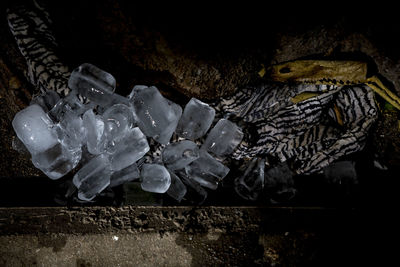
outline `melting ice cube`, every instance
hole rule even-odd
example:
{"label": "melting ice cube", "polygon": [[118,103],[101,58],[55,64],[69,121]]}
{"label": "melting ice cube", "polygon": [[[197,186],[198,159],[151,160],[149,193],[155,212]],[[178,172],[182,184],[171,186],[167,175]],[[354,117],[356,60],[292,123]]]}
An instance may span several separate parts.
{"label": "melting ice cube", "polygon": [[180,136],[188,139],[193,140],[197,139],[201,137],[207,132],[211,125],[214,119],[215,115],[215,110],[207,104],[193,97],[186,105],[177,127],[175,131]]}
{"label": "melting ice cube", "polygon": [[228,174],[229,170],[230,169],[217,160],[204,150],[200,150],[200,157],[187,166],[185,168],[186,173],[189,178],[194,180],[203,186],[214,190],[218,187],[218,183]]}
{"label": "melting ice cube", "polygon": [[142,182],[141,185],[142,189],[149,192],[160,193],[165,193],[169,188],[171,184],[171,179],[170,175],[168,171],[164,166],[157,164],[143,164],[141,171]]}
{"label": "melting ice cube", "polygon": [[243,133],[241,129],[234,123],[230,121],[225,119],[220,119],[208,135],[204,143],[201,148],[213,153],[218,156],[224,156],[232,153],[237,146],[241,141],[243,137]]}
{"label": "melting ice cube", "polygon": [[162,152],[162,159],[167,168],[171,170],[183,169],[186,166],[199,157],[199,149],[195,143],[187,140],[183,140],[183,141],[172,143],[166,146]]}
{"label": "melting ice cube", "polygon": [[135,86],[130,95],[130,100],[133,104],[139,127],[146,136],[151,137],[160,143],[164,144],[168,143],[177,125],[183,109],[178,105],[164,98],[156,87]]}
{"label": "melting ice cube", "polygon": [[91,160],[85,165],[74,175],[73,180],[74,185],[78,188],[78,198],[82,200],[88,201],[92,200],[95,196],[106,188],[110,183],[111,171],[110,167],[110,163],[107,156],[103,154],[101,154]]}

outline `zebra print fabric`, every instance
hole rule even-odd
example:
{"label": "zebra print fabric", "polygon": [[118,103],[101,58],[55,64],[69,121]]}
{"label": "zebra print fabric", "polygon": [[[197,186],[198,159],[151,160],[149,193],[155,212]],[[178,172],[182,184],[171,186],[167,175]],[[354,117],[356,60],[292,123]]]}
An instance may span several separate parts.
{"label": "zebra print fabric", "polygon": [[57,43],[51,30],[51,26],[52,22],[48,13],[37,1],[32,1],[31,5],[19,5],[7,10],[7,16],[9,27],[15,38],[20,51],[26,60],[27,64],[27,77],[32,84],[39,90],[43,92],[47,90],[53,90],[65,97],[69,91],[67,84],[70,73],[67,67],[60,61],[55,52],[56,51]]}
{"label": "zebra print fabric", "polygon": [[[234,152],[233,158],[238,159],[266,156],[274,156],[282,162],[289,160],[293,162],[292,167],[297,174],[308,174],[319,171],[337,159],[341,157],[360,150],[364,147],[366,137],[370,127],[377,117],[377,109],[374,99],[373,91],[366,85],[340,87],[327,85],[299,85],[277,84],[267,84],[256,88],[248,88],[241,90],[233,96],[223,100],[215,106],[219,112],[232,114],[237,118],[247,122],[247,127],[252,128],[255,136],[245,139]],[[321,94],[295,104],[291,102],[292,97],[305,92],[320,92]]]}
{"label": "zebra print fabric", "polygon": [[[217,111],[217,117],[227,114],[241,125],[246,134],[244,139],[231,157],[237,159],[260,157],[275,157],[282,162],[287,161],[292,162],[292,170],[299,174],[309,174],[320,170],[342,156],[361,150],[364,145],[368,130],[377,117],[377,111],[372,90],[367,85],[351,86],[322,85],[302,84],[292,85],[280,83],[272,83],[240,90],[234,95],[213,104]],[[8,20],[10,29],[15,38],[19,48],[27,63],[29,81],[41,91],[53,90],[65,96],[69,91],[67,84],[70,73],[65,65],[60,61],[55,52],[57,44],[51,30],[51,21],[49,15],[45,9],[34,0],[31,6],[19,6],[8,10]],[[295,104],[290,100],[302,93],[315,93],[317,95]],[[159,157],[163,146],[152,144],[154,153],[149,161]]]}

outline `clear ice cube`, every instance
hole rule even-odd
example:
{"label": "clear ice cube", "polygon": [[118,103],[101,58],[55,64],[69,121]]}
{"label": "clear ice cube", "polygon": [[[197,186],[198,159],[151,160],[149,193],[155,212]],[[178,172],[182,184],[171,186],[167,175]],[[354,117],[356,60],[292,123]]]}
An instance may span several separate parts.
{"label": "clear ice cube", "polygon": [[167,189],[167,194],[179,202],[182,200],[185,195],[187,191],[186,187],[177,175],[172,172],[170,172],[171,180],[171,184],[168,190]]}
{"label": "clear ice cube", "polygon": [[141,185],[142,189],[149,192],[158,193],[165,193],[169,188],[171,184],[171,179],[170,174],[167,169],[163,166],[158,164],[143,164],[141,171],[141,175],[142,181]]}
{"label": "clear ice cube", "polygon": [[199,157],[199,149],[195,143],[187,140],[183,140],[183,141],[172,143],[166,146],[162,152],[162,159],[165,165],[169,170],[173,170],[182,169],[195,160]]}
{"label": "clear ice cube", "polygon": [[203,186],[214,190],[218,187],[218,183],[228,174],[229,170],[230,169],[217,160],[204,150],[200,150],[200,157],[187,166],[185,168],[186,173],[189,178],[194,180]]}
{"label": "clear ice cube", "polygon": [[87,139],[86,138],[86,129],[83,124],[83,121],[82,117],[73,112],[69,106],[66,106],[66,112],[64,113],[63,120],[58,123],[57,128],[57,132],[58,138],[61,143],[65,145],[71,149],[80,149],[82,145],[86,144]]}
{"label": "clear ice cube", "polygon": [[175,131],[179,136],[192,140],[198,139],[199,138],[206,134],[212,123],[214,119],[215,115],[215,110],[207,104],[193,97],[186,105],[182,115]]}
{"label": "clear ice cube", "polygon": [[55,105],[48,113],[52,120],[56,122],[62,122],[66,113],[70,113],[73,112],[76,116],[80,116],[81,115],[89,109],[93,109],[94,105],[93,103],[89,103],[85,104],[79,100],[78,96],[73,92],[70,93],[70,94],[58,101]]}
{"label": "clear ice cube", "polygon": [[139,127],[147,137],[151,137],[161,144],[167,144],[169,141],[179,121],[179,119],[182,113],[182,108],[178,105],[170,101],[163,97],[156,87],[135,86],[132,91],[129,97],[134,107],[135,113],[137,117]]}
{"label": "clear ice cube", "polygon": [[220,119],[214,127],[209,133],[204,143],[201,148],[206,150],[218,156],[225,156],[232,153],[237,146],[238,146],[241,141],[243,137],[243,133],[240,127],[239,127],[234,123],[226,119]]}
{"label": "clear ice cube", "polygon": [[186,187],[187,191],[184,197],[186,199],[193,204],[200,205],[204,203],[208,196],[208,193],[199,183],[192,179],[188,177],[184,171],[179,171],[177,174],[178,176]]}
{"label": "clear ice cube", "polygon": [[250,163],[242,176],[235,179],[234,186],[236,192],[243,198],[249,200],[255,201],[259,196],[262,192],[264,187],[264,178],[265,160],[260,158],[254,158]]}
{"label": "clear ice cube", "polygon": [[114,142],[117,141],[125,136],[130,128],[132,127],[135,121],[134,116],[134,112],[132,108],[123,104],[115,104],[106,109],[102,116],[104,120],[106,125],[106,129],[109,140]]}
{"label": "clear ice cube", "polygon": [[102,154],[97,156],[91,160],[86,164],[74,175],[73,180],[74,185],[78,188],[78,198],[82,200],[88,201],[92,200],[95,196],[105,189],[110,183],[111,172],[110,165],[108,158],[105,154]]}
{"label": "clear ice cube", "polygon": [[82,96],[87,98],[97,104],[101,106],[109,105],[112,100],[112,96],[116,86],[116,81],[114,77],[110,74],[93,65],[88,63],[84,63],[77,68],[73,70],[69,79],[68,84],[69,88],[76,92]]}
{"label": "clear ice cube", "polygon": [[81,149],[71,150],[61,143],[57,143],[52,147],[44,151],[32,154],[32,161],[35,167],[39,169],[44,173],[50,178],[55,180],[62,177],[76,167],[79,162],[81,158]]}
{"label": "clear ice cube", "polygon": [[42,108],[46,113],[54,107],[60,100],[60,96],[55,91],[51,90],[47,90],[46,92],[39,95],[32,99],[32,100],[30,103],[30,105],[37,104],[42,107]]}
{"label": "clear ice cube", "polygon": [[124,138],[119,141],[115,145],[112,149],[110,155],[111,166],[112,170],[117,171],[121,170],[131,165],[144,156],[150,149],[146,138],[139,128],[135,126],[135,128],[129,130]]}
{"label": "clear ice cube", "polygon": [[58,141],[56,133],[52,126],[54,126],[52,121],[39,105],[33,104],[18,112],[15,116],[12,122],[13,127],[18,137],[24,144],[31,154],[43,152],[58,144]]}
{"label": "clear ice cube", "polygon": [[140,178],[140,173],[136,163],[131,165],[119,171],[114,172],[111,177],[110,185],[108,186],[112,187],[115,187],[124,183],[133,181],[134,180]]}
{"label": "clear ice cube", "polygon": [[107,138],[105,128],[105,124],[103,118],[99,115],[95,115],[92,109],[86,111],[83,115],[83,125],[85,129],[86,133],[87,145],[88,151],[92,154],[97,155],[102,153],[106,150]]}

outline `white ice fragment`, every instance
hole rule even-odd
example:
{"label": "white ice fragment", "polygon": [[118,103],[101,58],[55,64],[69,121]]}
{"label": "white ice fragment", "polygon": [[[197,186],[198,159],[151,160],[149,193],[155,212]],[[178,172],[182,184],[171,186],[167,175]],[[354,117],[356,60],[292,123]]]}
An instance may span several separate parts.
{"label": "white ice fragment", "polygon": [[204,143],[201,148],[213,153],[214,155],[221,156],[225,156],[233,152],[235,148],[239,145],[243,137],[243,133],[240,127],[239,127],[234,123],[226,119],[220,119],[214,127],[209,133]]}
{"label": "white ice fragment", "polygon": [[193,97],[186,105],[177,127],[175,131],[179,136],[192,140],[194,140],[199,138],[206,134],[212,123],[214,119],[215,115],[215,110],[207,104]]}
{"label": "white ice fragment", "polygon": [[143,164],[141,171],[142,182],[141,185],[142,189],[149,192],[158,193],[165,193],[169,188],[171,184],[171,179],[170,175],[168,171],[164,166],[157,164]]}

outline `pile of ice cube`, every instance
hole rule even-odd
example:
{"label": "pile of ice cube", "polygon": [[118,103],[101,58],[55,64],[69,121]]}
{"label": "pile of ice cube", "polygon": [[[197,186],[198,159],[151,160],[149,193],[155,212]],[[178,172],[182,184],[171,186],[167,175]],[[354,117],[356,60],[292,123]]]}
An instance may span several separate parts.
{"label": "pile of ice cube", "polygon": [[[234,123],[226,119],[220,119],[210,131],[203,144],[199,145],[199,140],[208,132],[215,118],[215,110],[207,104],[193,98],[188,102],[183,111],[179,105],[163,97],[156,87],[135,86],[127,98],[115,93],[116,81],[112,75],[90,64],[84,63],[72,72],[68,84],[72,91],[63,99],[53,91],[49,91],[33,99],[30,105],[16,114],[12,124],[17,135],[31,154],[33,164],[51,179],[59,179],[81,164],[80,168],[73,177],[73,183],[78,190],[78,198],[85,201],[90,201],[108,186],[113,187],[137,179],[145,191],[160,193],[167,193],[180,202],[187,191],[187,187],[201,193],[202,187],[216,189],[219,182],[229,173],[229,168],[222,164],[221,158],[231,153],[241,141],[243,136],[242,130]],[[151,139],[164,146],[160,161],[146,162],[143,156],[151,154],[149,143]],[[176,142],[170,142],[173,134],[179,137]]]}

